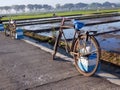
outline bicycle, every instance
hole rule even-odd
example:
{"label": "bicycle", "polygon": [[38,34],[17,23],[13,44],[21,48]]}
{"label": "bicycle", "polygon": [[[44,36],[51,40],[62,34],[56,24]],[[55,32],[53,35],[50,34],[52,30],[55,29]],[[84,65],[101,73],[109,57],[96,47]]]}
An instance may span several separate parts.
{"label": "bicycle", "polygon": [[16,24],[14,23],[10,24],[12,23],[10,23],[6,25],[5,32],[5,36],[9,35],[7,33],[8,30],[10,33],[10,35],[12,39],[15,39],[16,28]]}
{"label": "bicycle", "polygon": [[[98,42],[94,36],[97,32],[95,31],[91,31],[83,32],[81,29],[85,24],[77,20],[72,20],[72,24],[68,25],[65,25],[65,21],[67,21],[67,19],[66,18],[62,18],[61,24],[58,35],[57,37],[54,45],[53,60],[55,59],[55,54],[56,56],[57,51],[60,41],[64,41],[66,51],[72,55],[74,59],[75,63],[75,66],[78,71],[85,76],[92,76],[97,70],[99,66],[100,60],[100,47]],[[69,40],[68,42],[63,31],[64,29],[68,28],[67,29],[71,28],[75,30],[74,37],[73,37],[71,45],[69,45]],[[63,40],[60,39],[63,37]]]}

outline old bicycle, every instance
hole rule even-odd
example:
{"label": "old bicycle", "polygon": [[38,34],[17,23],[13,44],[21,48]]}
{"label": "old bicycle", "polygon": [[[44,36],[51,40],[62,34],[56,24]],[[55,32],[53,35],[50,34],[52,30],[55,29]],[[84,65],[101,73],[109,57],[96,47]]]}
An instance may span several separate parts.
{"label": "old bicycle", "polygon": [[16,28],[16,24],[14,20],[13,22],[12,18],[11,21],[6,25],[5,32],[5,36],[9,35],[7,34],[8,30],[10,34],[9,34],[13,40],[14,39],[15,39]]}
{"label": "old bicycle", "polygon": [[[66,51],[72,55],[73,57],[75,62],[75,66],[78,71],[85,76],[90,76],[94,74],[98,68],[100,60],[100,48],[99,44],[94,36],[97,32],[95,31],[89,31],[83,32],[81,29],[84,25],[85,24],[77,20],[71,20],[72,24],[68,25],[67,26],[65,22],[69,19],[63,18],[62,19],[61,24],[58,35],[56,39],[56,41],[54,45],[53,59],[54,59],[57,52],[58,47],[61,41],[64,41]],[[63,31],[67,28],[68,31],[68,28],[71,28],[75,30],[74,36],[72,40],[72,43],[68,43],[70,42],[66,39],[65,34]]]}

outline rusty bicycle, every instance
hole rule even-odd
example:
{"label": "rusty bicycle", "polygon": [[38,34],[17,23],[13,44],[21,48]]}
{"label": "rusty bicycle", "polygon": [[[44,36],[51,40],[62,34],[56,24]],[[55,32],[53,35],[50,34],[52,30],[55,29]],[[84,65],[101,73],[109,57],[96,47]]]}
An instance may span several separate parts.
{"label": "rusty bicycle", "polygon": [[[78,71],[85,76],[91,76],[97,71],[100,61],[100,48],[99,44],[97,40],[94,36],[97,32],[95,31],[84,31],[80,29],[86,25],[78,20],[76,20],[72,19],[69,24],[70,25],[66,25],[66,23],[65,22],[70,20],[70,19],[62,17],[61,25],[59,29],[58,34],[56,38],[55,44],[54,45],[53,60],[55,59],[55,56],[57,52],[57,50],[59,46],[61,41],[64,42],[65,50],[72,55],[73,59],[74,57],[75,66]],[[74,29],[75,33],[74,31],[74,38],[73,36],[72,41],[70,44],[69,42],[66,38],[65,35],[64,30],[68,29],[66,30],[73,29]]]}
{"label": "rusty bicycle", "polygon": [[16,24],[14,23],[9,23],[6,25],[5,32],[5,36],[9,35],[7,34],[8,30],[10,32],[9,36],[10,35],[12,39],[15,39],[16,28]]}

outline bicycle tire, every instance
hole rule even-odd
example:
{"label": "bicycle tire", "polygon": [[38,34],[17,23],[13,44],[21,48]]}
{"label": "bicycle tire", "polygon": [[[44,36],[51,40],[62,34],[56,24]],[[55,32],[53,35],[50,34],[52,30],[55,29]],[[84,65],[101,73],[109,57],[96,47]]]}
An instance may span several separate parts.
{"label": "bicycle tire", "polygon": [[[98,68],[100,59],[100,48],[98,43],[95,37],[93,36],[88,36],[88,40],[86,43],[85,39],[86,41],[85,36],[81,36],[79,37],[78,37],[75,43],[73,52],[78,54],[79,55],[74,54],[75,66],[76,68],[82,75],[87,76],[91,76],[95,73]],[[84,68],[80,66],[82,65],[82,61],[85,62],[85,60],[89,62],[91,58],[92,61],[91,56],[92,58],[94,54],[94,59],[93,59],[95,62],[96,63],[92,66],[90,66],[91,69],[91,67],[93,68],[90,70],[85,70],[86,66],[84,66]],[[90,43],[92,47],[93,46],[91,50],[91,54],[90,52],[88,56],[84,56],[84,55],[82,51],[81,53],[80,50],[84,50],[87,52],[83,52],[86,53],[88,52],[86,51],[87,49],[87,43],[89,40],[89,45]],[[92,49],[95,49],[95,52],[92,52]],[[87,65],[88,69],[89,67],[89,65]],[[84,46],[84,49],[83,48]]]}

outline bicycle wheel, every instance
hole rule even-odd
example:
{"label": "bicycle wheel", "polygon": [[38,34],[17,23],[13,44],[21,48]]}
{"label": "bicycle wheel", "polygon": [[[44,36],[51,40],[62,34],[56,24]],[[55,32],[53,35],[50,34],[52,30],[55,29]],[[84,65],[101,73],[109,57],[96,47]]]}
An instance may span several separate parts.
{"label": "bicycle wheel", "polygon": [[75,52],[74,56],[75,62],[75,66],[78,71],[85,76],[89,76],[93,75],[96,71],[98,67],[100,58],[100,50],[99,45],[97,41],[94,37],[95,36],[88,36],[88,38],[87,42],[85,36],[81,36],[78,38],[77,39],[74,46],[74,54]]}

